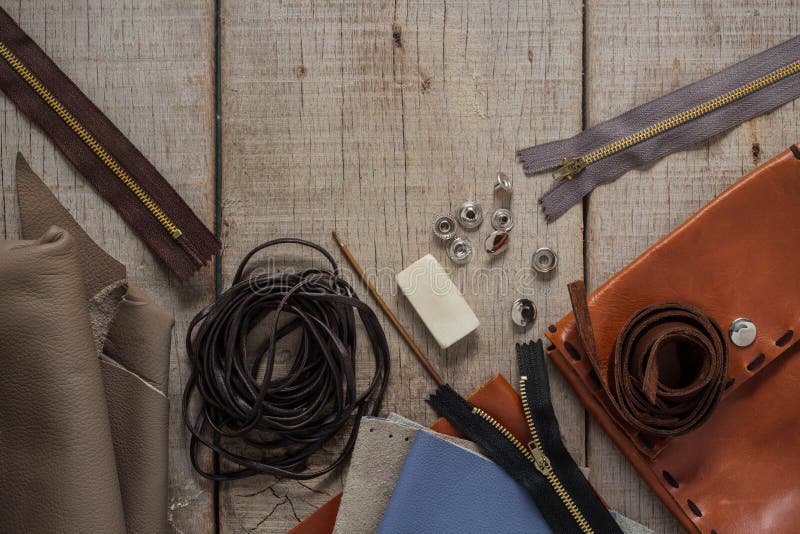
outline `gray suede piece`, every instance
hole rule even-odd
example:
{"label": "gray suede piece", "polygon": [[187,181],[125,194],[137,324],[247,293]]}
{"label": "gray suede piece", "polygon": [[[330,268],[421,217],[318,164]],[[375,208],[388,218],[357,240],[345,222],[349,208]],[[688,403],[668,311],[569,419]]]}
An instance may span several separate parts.
{"label": "gray suede piece", "polygon": [[478,449],[472,442],[436,433],[402,417],[392,414],[389,419],[369,417],[363,418],[353,453],[333,534],[344,534],[373,533],[377,530],[416,433],[421,430],[433,433],[441,438],[474,452]]}
{"label": "gray suede piece", "polygon": [[654,531],[614,511],[614,518],[617,523],[625,534],[654,534]]}

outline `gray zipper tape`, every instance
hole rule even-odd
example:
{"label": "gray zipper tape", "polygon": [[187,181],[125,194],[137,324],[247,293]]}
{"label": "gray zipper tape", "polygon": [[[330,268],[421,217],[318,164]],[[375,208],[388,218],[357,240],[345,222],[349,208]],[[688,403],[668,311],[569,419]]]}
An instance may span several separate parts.
{"label": "gray zipper tape", "polygon": [[[561,166],[563,158],[581,157],[595,150],[703,103],[800,59],[800,35],[723,70],[716,74],[684,87],[582,132],[571,138],[543,144],[519,150],[517,154],[527,175]],[[754,117],[765,113],[800,96],[800,74],[794,74],[738,100],[589,165],[571,180],[561,180],[539,199],[548,220],[556,219],[593,190],[599,184],[612,181],[631,169],[651,163],[669,154],[683,149],[720,133]]]}

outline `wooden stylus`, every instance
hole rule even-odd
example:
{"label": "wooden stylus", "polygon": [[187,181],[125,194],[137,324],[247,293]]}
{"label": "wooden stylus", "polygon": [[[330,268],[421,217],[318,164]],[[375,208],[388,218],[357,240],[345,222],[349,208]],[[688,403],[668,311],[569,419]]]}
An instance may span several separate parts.
{"label": "wooden stylus", "polygon": [[445,382],[426,357],[407,331],[376,290],[357,261],[343,242],[335,230],[332,235],[336,243],[351,266],[356,272],[380,307],[386,315],[427,372],[439,386],[444,385]]}

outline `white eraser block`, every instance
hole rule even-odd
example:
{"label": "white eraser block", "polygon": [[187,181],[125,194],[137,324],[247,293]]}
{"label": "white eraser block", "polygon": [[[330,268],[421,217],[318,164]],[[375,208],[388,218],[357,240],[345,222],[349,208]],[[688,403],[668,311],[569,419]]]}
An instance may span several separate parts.
{"label": "white eraser block", "polygon": [[397,284],[409,301],[439,345],[443,348],[447,348],[473,331],[480,325],[478,319],[444,269],[432,255],[428,254],[412,264],[396,275]]}

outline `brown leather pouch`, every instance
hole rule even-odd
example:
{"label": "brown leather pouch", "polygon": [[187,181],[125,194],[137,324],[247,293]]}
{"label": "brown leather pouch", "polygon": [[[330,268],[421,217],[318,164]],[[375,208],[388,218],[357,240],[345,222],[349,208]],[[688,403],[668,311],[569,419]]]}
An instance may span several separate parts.
{"label": "brown leather pouch", "polygon": [[[595,372],[577,332],[573,313],[566,316],[546,334],[553,344],[547,353],[571,384],[581,400],[642,477],[687,530],[703,532],[795,532],[800,524],[800,494],[797,483],[800,474],[800,404],[796,403],[800,387],[800,346],[796,343],[800,329],[800,163],[800,150],[796,145],[749,173],[594,292],[587,300],[595,337],[599,373]],[[652,439],[619,417],[598,380],[613,390],[610,368],[618,337],[629,318],[642,308],[667,302],[680,302],[703,310],[721,329],[729,358],[725,392],[705,422],[688,433]],[[750,319],[758,327],[754,344],[743,348],[734,345],[727,334],[730,324],[741,316]]]}

